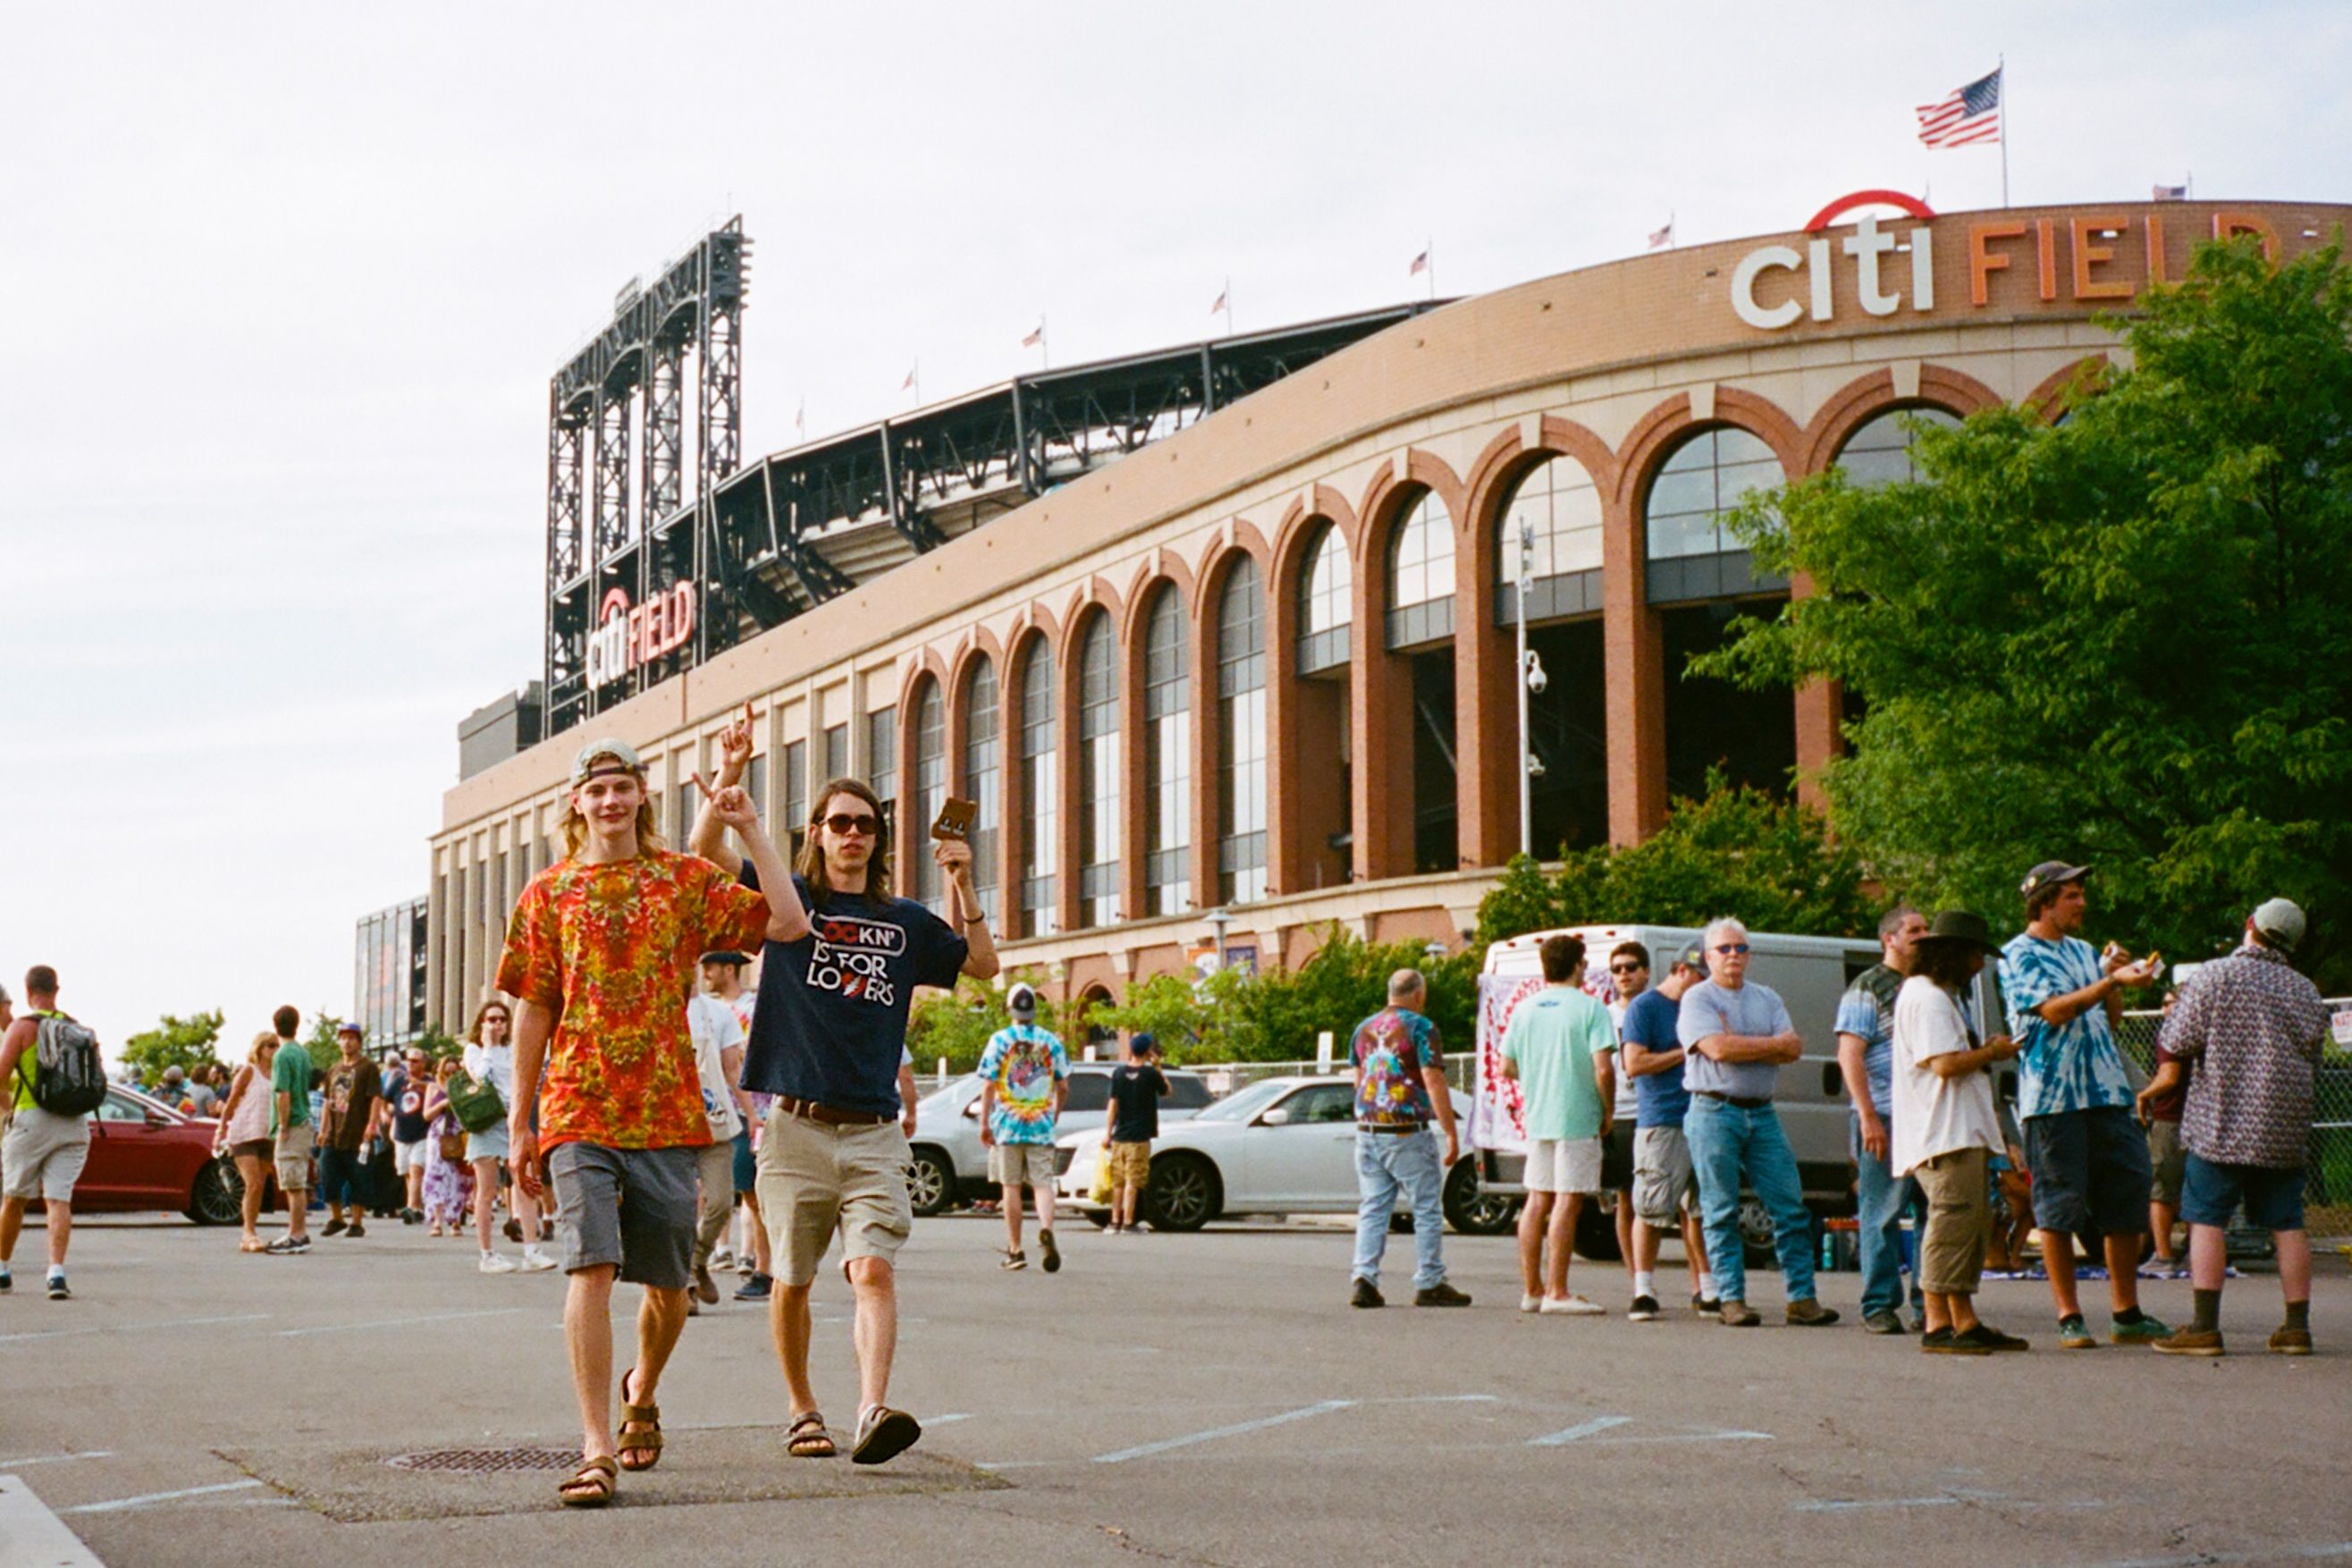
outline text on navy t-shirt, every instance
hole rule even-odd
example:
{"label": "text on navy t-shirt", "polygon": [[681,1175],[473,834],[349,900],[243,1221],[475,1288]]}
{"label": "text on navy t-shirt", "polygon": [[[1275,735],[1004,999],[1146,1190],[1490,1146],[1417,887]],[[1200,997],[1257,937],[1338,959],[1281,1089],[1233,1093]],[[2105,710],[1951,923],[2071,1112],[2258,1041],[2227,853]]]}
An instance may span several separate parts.
{"label": "text on navy t-shirt", "polygon": [[[917,985],[952,987],[968,954],[967,940],[921,904],[904,899],[876,900],[836,892],[823,911],[814,908],[807,881],[796,874],[793,880],[812,923],[809,932],[792,942],[766,942],[742,1079],[745,1089],[812,1100],[837,1108],[896,1116],[902,1110],[897,1085],[912,994]],[[756,887],[756,873],[746,861],[741,879]]]}

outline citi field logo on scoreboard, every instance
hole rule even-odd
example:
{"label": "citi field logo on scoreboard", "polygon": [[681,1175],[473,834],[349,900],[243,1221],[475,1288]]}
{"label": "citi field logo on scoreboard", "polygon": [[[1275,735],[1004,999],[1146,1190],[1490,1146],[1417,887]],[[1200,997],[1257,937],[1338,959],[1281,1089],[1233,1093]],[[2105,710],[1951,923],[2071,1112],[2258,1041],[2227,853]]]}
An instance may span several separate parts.
{"label": "citi field logo on scoreboard", "polygon": [[642,605],[632,605],[625,589],[615,587],[607,592],[600,606],[597,627],[587,637],[586,678],[590,687],[602,687],[624,677],[631,671],[684,646],[693,635],[696,612],[696,589],[691,582],[679,582],[665,592],[656,594]]}

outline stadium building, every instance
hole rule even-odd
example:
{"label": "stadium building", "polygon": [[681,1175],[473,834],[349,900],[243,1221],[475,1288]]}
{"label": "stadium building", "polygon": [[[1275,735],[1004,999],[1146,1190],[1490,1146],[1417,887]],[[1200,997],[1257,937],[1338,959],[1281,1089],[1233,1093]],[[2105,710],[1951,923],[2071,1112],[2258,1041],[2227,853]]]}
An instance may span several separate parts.
{"label": "stadium building", "polygon": [[614,732],[641,749],[672,841],[683,838],[715,732],[750,700],[761,751],[751,780],[769,824],[796,837],[826,776],[860,774],[889,803],[903,890],[938,899],[926,828],[950,793],[978,801],[978,879],[1007,957],[1066,1000],[1119,995],[1133,980],[1184,968],[1220,938],[1239,963],[1295,964],[1335,925],[1375,940],[1456,942],[1523,834],[1516,642],[1526,538],[1526,640],[1545,678],[1529,700],[1528,838],[1539,851],[1642,838],[1708,770],[1781,790],[1839,747],[1839,692],[1753,693],[1682,673],[1738,614],[1769,609],[1792,585],[1759,572],[1718,520],[1744,491],[1841,464],[1863,481],[1907,471],[1906,416],[1945,421],[2006,401],[2058,419],[2077,369],[2116,350],[2093,317],[2184,272],[2197,241],[2245,233],[2284,256],[2334,237],[2352,207],[2175,201],[1935,215],[1911,198],[1874,191],[1832,203],[1790,233],[1662,251],[1496,291],[1034,374],[745,464],[739,458],[743,240],[732,224],[624,297],[613,324],[555,377],[551,396],[546,667],[537,682],[467,721],[463,768],[431,848],[425,984],[429,1016],[459,1028],[489,982],[514,897],[556,852],[568,762],[590,735]]}

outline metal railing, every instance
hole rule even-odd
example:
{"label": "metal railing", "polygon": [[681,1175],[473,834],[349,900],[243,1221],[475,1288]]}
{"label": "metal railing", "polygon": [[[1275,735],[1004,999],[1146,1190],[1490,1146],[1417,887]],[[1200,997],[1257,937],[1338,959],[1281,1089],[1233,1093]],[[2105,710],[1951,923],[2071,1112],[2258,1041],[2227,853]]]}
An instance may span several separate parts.
{"label": "metal railing", "polygon": [[[2352,1237],[2352,1050],[2330,1038],[2318,1068],[2305,1203],[2307,1229],[2316,1237],[2339,1238]],[[2158,1027],[2161,1016],[2157,1010],[2127,1011],[2117,1032],[2119,1044],[2129,1062],[2142,1074],[2152,1073]],[[2352,998],[2329,998],[2326,1004],[2332,1015],[2352,1011]]]}

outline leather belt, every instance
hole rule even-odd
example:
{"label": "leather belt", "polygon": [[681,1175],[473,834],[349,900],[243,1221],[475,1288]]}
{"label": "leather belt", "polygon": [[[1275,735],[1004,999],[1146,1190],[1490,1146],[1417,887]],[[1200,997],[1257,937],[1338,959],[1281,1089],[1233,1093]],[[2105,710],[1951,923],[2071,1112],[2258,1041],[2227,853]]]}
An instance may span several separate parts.
{"label": "leather belt", "polygon": [[1715,1091],[1704,1090],[1693,1090],[1694,1095],[1727,1104],[1739,1109],[1751,1110],[1770,1108],[1774,1103],[1770,1097],[1751,1098],[1732,1096]]}
{"label": "leather belt", "polygon": [[1427,1124],[1419,1122],[1408,1123],[1367,1123],[1358,1122],[1358,1131],[1384,1135],[1405,1135],[1424,1131]]}
{"label": "leather belt", "polygon": [[896,1121],[898,1116],[843,1109],[815,1101],[786,1096],[776,1096],[772,1102],[773,1107],[803,1119],[824,1124],[869,1126]]}

